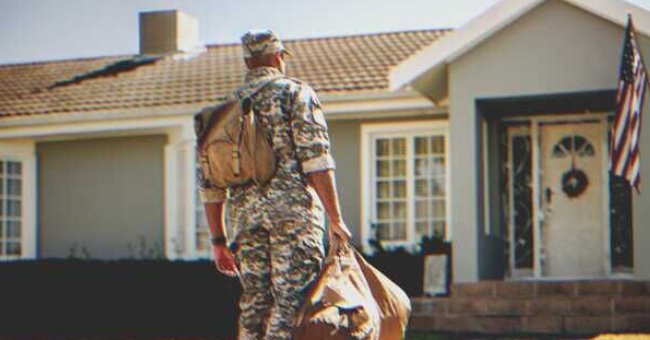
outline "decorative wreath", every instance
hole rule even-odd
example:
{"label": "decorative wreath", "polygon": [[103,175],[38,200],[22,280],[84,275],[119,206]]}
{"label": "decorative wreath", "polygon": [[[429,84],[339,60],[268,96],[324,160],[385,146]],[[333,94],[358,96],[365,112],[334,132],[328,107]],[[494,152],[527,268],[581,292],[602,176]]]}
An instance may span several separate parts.
{"label": "decorative wreath", "polygon": [[585,173],[581,170],[573,168],[563,174],[562,179],[562,190],[566,193],[568,197],[573,198],[577,197],[584,193],[589,184],[589,181]]}

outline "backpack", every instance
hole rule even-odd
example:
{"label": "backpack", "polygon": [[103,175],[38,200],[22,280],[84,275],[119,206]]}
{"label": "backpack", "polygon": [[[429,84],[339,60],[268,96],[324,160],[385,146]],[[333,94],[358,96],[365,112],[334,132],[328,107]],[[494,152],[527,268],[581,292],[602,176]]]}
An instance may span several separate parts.
{"label": "backpack", "polygon": [[205,108],[194,115],[194,126],[197,137],[197,153],[200,171],[213,184],[218,187],[223,188],[245,184],[252,181],[261,186],[266,185],[274,175],[276,171],[276,158],[271,144],[265,137],[262,123],[253,110],[252,96],[271,84],[277,77],[266,82],[253,91],[249,96],[240,99],[236,96],[220,105]]}

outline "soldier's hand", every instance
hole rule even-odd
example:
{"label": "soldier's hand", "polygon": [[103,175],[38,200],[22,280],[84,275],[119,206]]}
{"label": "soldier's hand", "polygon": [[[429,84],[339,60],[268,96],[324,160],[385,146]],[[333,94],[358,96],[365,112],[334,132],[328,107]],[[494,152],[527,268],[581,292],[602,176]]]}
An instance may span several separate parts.
{"label": "soldier's hand", "polygon": [[216,267],[218,271],[228,276],[233,277],[238,276],[238,271],[235,264],[234,256],[228,247],[224,245],[218,245],[212,247]]}
{"label": "soldier's hand", "polygon": [[328,228],[328,234],[330,245],[334,241],[334,237],[338,238],[338,240],[344,243],[348,242],[352,239],[352,235],[345,223],[342,221],[333,221],[335,222],[330,221]]}

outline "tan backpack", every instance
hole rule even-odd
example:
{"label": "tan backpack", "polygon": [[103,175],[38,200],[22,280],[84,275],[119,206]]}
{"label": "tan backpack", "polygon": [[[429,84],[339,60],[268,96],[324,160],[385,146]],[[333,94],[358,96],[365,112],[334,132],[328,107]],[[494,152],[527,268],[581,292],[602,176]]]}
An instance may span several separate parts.
{"label": "tan backpack", "polygon": [[265,136],[262,124],[253,110],[251,96],[264,88],[278,78],[274,78],[258,87],[252,94],[242,99],[234,98],[220,105],[208,107],[194,115],[195,129],[197,137],[197,153],[200,170],[205,177],[213,184],[218,187],[223,188],[240,185],[253,181],[260,186],[266,185],[274,175],[276,171],[276,160],[272,146]]}

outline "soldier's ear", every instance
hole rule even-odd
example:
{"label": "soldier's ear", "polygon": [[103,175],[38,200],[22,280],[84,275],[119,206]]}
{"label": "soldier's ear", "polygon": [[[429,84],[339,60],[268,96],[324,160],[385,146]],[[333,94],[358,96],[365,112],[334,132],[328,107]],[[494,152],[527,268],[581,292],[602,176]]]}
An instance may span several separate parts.
{"label": "soldier's ear", "polygon": [[248,69],[250,69],[254,68],[254,64],[252,59],[250,58],[245,58],[244,60],[246,65]]}
{"label": "soldier's ear", "polygon": [[273,55],[273,61],[274,65],[272,66],[278,67],[281,63],[283,61],[283,57],[281,52],[274,52]]}

